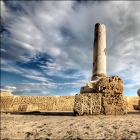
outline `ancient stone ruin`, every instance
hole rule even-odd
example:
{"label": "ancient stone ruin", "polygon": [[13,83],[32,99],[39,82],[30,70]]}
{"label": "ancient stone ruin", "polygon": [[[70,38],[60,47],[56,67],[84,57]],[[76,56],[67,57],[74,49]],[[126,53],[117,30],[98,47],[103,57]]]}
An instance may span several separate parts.
{"label": "ancient stone ruin", "polygon": [[[0,109],[2,112],[5,111],[17,111],[21,112],[21,111],[25,112],[36,111],[73,111],[74,106],[75,96],[33,96],[21,95],[23,96],[17,95],[13,95],[12,93],[8,92],[0,92]],[[126,102],[127,110],[135,110],[133,109],[140,110],[135,108],[138,108],[138,104],[140,100],[140,97],[136,96],[123,96],[123,97]],[[95,96],[92,92],[91,94],[94,96]],[[83,94],[85,95],[84,92]],[[96,99],[95,101],[97,101]]]}
{"label": "ancient stone ruin", "polygon": [[74,102],[74,96],[24,96],[26,95],[21,96],[17,95],[13,95],[12,93],[8,92],[0,92],[0,110],[3,111],[21,111],[25,112],[32,111],[71,111],[73,110]]}
{"label": "ancient stone ruin", "polygon": [[138,89],[137,93],[140,98],[140,89]]}
{"label": "ancient stone ruin", "polygon": [[[140,98],[140,89],[138,89],[137,93]],[[138,106],[140,112],[140,101],[139,99]]]}
{"label": "ancient stone ruin", "polygon": [[94,39],[94,46],[93,65],[93,71],[91,81],[89,81],[86,85],[86,86],[81,87],[80,94],[75,94],[74,111],[75,115],[97,115],[101,114],[108,115],[123,115],[127,113],[127,106],[123,96],[124,85],[122,80],[119,76],[107,77],[106,74],[106,30],[104,25],[102,24],[97,23],[95,26]]}
{"label": "ancient stone ruin", "polygon": [[139,110],[140,112],[140,89],[138,89],[137,93],[139,97],[138,104],[139,105],[135,104],[133,106],[135,110]]}

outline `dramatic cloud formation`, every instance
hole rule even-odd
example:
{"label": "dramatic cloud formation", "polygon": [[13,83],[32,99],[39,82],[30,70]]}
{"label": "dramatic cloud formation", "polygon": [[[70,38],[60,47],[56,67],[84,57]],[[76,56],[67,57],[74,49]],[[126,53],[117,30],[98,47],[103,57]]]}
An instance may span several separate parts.
{"label": "dramatic cloud formation", "polygon": [[130,2],[132,1],[90,1],[86,2],[70,1],[1,1],[1,21],[2,25],[1,29],[1,61],[2,79],[1,77],[2,84],[1,88],[4,90],[10,90],[15,94],[26,94],[39,95],[44,94],[51,95],[72,95],[80,90],[80,87],[85,85],[87,81],[90,81],[92,73],[93,42],[94,36],[94,25],[99,22],[105,24],[107,33],[107,75],[111,76],[114,75],[118,75],[123,78],[125,85],[125,95],[136,95],[136,91],[140,88],[140,83],[139,79],[140,75],[140,30],[139,26],[140,24],[140,15],[139,11],[140,7],[140,2],[138,1]]}

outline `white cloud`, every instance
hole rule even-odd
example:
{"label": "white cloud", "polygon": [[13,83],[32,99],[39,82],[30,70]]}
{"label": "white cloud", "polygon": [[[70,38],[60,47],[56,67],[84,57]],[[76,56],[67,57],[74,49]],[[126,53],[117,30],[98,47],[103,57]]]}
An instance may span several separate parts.
{"label": "white cloud", "polygon": [[[2,0],[2,15],[5,19],[3,23],[5,27],[10,33],[10,37],[5,35],[2,36],[2,50],[3,48],[2,57],[5,59],[11,61],[18,61],[26,63],[32,61],[30,60],[38,61],[37,57],[37,53],[46,53],[53,58],[53,61],[43,62],[39,65],[43,72],[28,71],[33,74],[30,75],[23,69],[7,61],[2,62],[2,70],[21,74],[27,78],[46,82],[48,79],[43,75],[48,75],[52,77],[57,76],[65,78],[76,78],[75,82],[63,82],[66,86],[77,87],[85,84],[78,79],[83,79],[84,82],[89,81],[92,75],[92,63],[93,47],[94,27],[95,23],[99,22],[106,25],[107,37],[107,71],[108,75],[118,75],[122,76],[124,80],[132,81],[137,84],[139,82],[140,72],[139,74],[140,64],[139,62],[140,58],[139,51],[140,53],[140,27],[139,29],[140,21],[140,16],[139,12],[140,6],[140,2],[136,1],[135,2],[127,1],[119,2],[121,1],[116,1],[86,2],[86,4],[77,4],[77,2],[71,1],[64,1],[59,2],[55,1],[42,1],[39,3],[34,1],[32,2],[26,2],[20,3],[26,13],[22,12],[15,13],[5,6]],[[72,69],[76,72],[69,74],[66,72]],[[16,2],[12,4],[15,5],[20,2]],[[10,23],[8,20],[10,17]]]}
{"label": "white cloud", "polygon": [[5,86],[6,89],[16,89],[16,87],[10,86]]}
{"label": "white cloud", "polygon": [[72,92],[68,95],[72,96],[76,96],[74,95],[77,94],[77,92],[75,91]]}
{"label": "white cloud", "polygon": [[7,91],[12,92],[16,90],[16,87],[14,86],[2,86],[0,90],[3,91]]}
{"label": "white cloud", "polygon": [[0,1],[1,9],[1,16],[4,21],[6,19],[12,17],[12,14],[11,16],[10,12],[6,7],[3,1]]}
{"label": "white cloud", "polygon": [[[45,75],[40,72],[32,69],[26,69],[28,68],[25,69],[18,66],[13,62],[7,61],[2,59],[1,62],[1,67],[2,65],[1,70],[13,73],[19,74],[29,79],[31,79],[44,82],[49,81],[51,80],[45,77],[42,77]],[[30,72],[30,76],[29,74]]]}
{"label": "white cloud", "polygon": [[57,88],[57,85],[54,83],[48,82],[44,82],[42,83],[29,83],[15,84],[7,86],[1,86],[1,89],[5,91],[9,91],[13,93],[13,94],[20,95],[24,95],[28,94],[26,95],[33,94],[41,95],[44,94],[52,94],[51,91],[51,89],[53,89]]}
{"label": "white cloud", "polygon": [[25,76],[25,77],[31,79],[35,80],[42,81],[46,82],[47,80],[47,78],[38,76],[26,75]]}
{"label": "white cloud", "polygon": [[25,71],[20,69],[22,68],[19,68],[11,62],[7,61],[3,59],[1,59],[1,70],[14,73],[22,74],[22,71]]}
{"label": "white cloud", "polygon": [[112,74],[113,73],[117,73],[127,68],[127,65],[124,60],[117,57],[111,56],[107,56],[107,62],[110,62],[108,63],[107,64],[107,70],[108,74],[111,73]]}
{"label": "white cloud", "polygon": [[77,88],[78,88],[82,86],[86,86],[87,81],[85,80],[76,80],[75,82],[71,82],[57,83],[58,86],[66,87]]}

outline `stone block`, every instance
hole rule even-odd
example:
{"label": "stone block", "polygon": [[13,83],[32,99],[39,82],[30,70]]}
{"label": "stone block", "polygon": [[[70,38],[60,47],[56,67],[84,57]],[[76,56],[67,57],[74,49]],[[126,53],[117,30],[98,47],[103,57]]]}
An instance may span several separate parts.
{"label": "stone block", "polygon": [[112,94],[123,94],[124,86],[122,79],[118,76],[115,76],[111,77],[104,77],[97,82],[96,87],[96,92],[99,92],[111,95]]}
{"label": "stone block", "polygon": [[113,96],[111,96],[105,97],[104,94],[100,93],[86,93],[84,94],[77,94],[75,95],[74,112],[75,115],[107,115],[123,115],[127,113],[127,106],[125,101],[124,100],[122,95],[118,95],[117,97]]}
{"label": "stone block", "polygon": [[95,88],[91,88],[88,86],[83,86],[82,88],[81,86],[80,93],[92,93],[96,92]]}
{"label": "stone block", "polygon": [[74,110],[75,115],[96,115],[101,114],[102,107],[101,102],[102,104],[101,100],[102,96],[100,93],[96,94],[98,93],[91,94],[93,93],[86,93],[84,94],[77,94],[75,95]]}
{"label": "stone block", "polygon": [[104,95],[102,99],[102,103],[104,110],[104,114],[107,115],[123,115],[127,113],[127,105],[125,101],[126,100],[124,100],[122,95],[116,95],[118,96],[114,95],[116,96],[111,96],[105,97]]}
{"label": "stone block", "polygon": [[124,86],[122,79],[118,76],[114,76],[110,77],[106,77],[98,78],[98,80],[88,82],[86,86],[81,87],[80,93],[105,93],[107,97],[108,93],[109,95],[112,94],[112,95],[115,94],[123,94]]}
{"label": "stone block", "polygon": [[22,105],[19,105],[18,110],[18,111],[22,111],[26,112],[27,110],[28,105],[26,104]]}

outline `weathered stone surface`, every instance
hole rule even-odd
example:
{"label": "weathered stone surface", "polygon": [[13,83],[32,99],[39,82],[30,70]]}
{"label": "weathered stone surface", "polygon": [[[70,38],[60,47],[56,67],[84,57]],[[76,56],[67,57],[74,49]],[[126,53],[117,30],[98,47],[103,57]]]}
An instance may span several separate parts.
{"label": "weathered stone surface", "polygon": [[1,91],[0,94],[2,96],[12,96],[14,95],[10,92],[6,91]]}
{"label": "weathered stone surface", "polygon": [[95,86],[97,82],[98,81],[90,81],[86,83],[86,87],[87,86],[90,88],[95,88]]}
{"label": "weathered stone surface", "polygon": [[109,95],[113,94],[111,95],[116,94],[123,94],[124,86],[122,79],[118,76],[113,76],[111,77],[104,77],[97,82],[96,87],[96,92],[106,93],[104,94],[108,95],[109,93]]}
{"label": "weathered stone surface", "polygon": [[138,89],[137,93],[140,98],[140,89]]}
{"label": "weathered stone surface", "polygon": [[[13,96],[1,96],[0,101],[0,107],[1,111],[22,111],[20,110],[25,111],[73,111],[74,106],[75,96],[58,96],[60,97],[52,96],[18,96],[14,96],[14,99]],[[140,102],[140,98],[137,96],[124,96],[123,98],[127,104],[126,103],[127,109],[128,110],[134,110],[134,105],[138,105]],[[27,108],[25,107],[27,104]],[[58,100],[53,100],[56,99]],[[93,94],[92,92],[91,94]]]}
{"label": "weathered stone surface", "polygon": [[93,88],[88,87],[90,86],[83,86],[82,88],[81,86],[80,93],[92,93],[96,92],[95,87]]}
{"label": "weathered stone surface", "polygon": [[11,106],[13,102],[13,96],[1,96],[0,99],[0,107],[1,111],[7,110],[11,110]]}
{"label": "weathered stone surface", "polygon": [[[113,76],[111,77],[103,77],[95,82],[89,82],[86,87],[82,87],[80,93],[82,94],[78,94],[75,96],[75,100],[74,109],[75,114],[82,115],[86,114],[91,115],[99,114],[112,115],[122,115],[127,113],[127,102],[124,100],[123,95],[123,91],[124,87],[122,79],[118,76]],[[96,102],[96,98],[99,96],[100,98],[100,103],[98,102],[100,105],[100,106],[97,111],[97,107],[94,111],[94,106],[92,103]],[[93,97],[94,98],[90,98],[91,101],[89,102],[89,97]],[[92,110],[92,112],[88,111],[91,110]],[[86,107],[87,111],[85,109]],[[84,104],[83,102],[84,100]],[[95,112],[97,113],[94,113]]]}
{"label": "weathered stone surface", "polygon": [[5,91],[1,91],[0,94],[0,107],[1,111],[7,110],[11,110],[11,105],[13,101],[14,96],[13,95],[11,92]]}
{"label": "weathered stone surface", "polygon": [[119,95],[111,95],[107,97],[103,95],[102,102],[102,103],[104,110],[104,114],[107,115],[123,115],[127,113],[127,104],[123,98],[123,96],[118,94]]}
{"label": "weathered stone surface", "polygon": [[113,94],[111,95],[116,94],[123,94],[123,91],[124,87],[122,79],[118,76],[114,76],[110,77],[103,77],[97,80],[98,81],[95,81],[91,82],[93,81],[88,82],[86,86],[81,87],[80,93],[96,93],[101,92],[99,93]]}
{"label": "weathered stone surface", "polygon": [[1,99],[1,110],[12,111],[73,111],[74,101],[74,96],[2,96]]}
{"label": "weathered stone surface", "polygon": [[90,81],[86,83],[86,86],[81,87],[80,92],[81,93],[96,93],[96,85],[99,80],[103,78],[101,77],[95,76],[93,79],[95,80],[91,81]]}
{"label": "weathered stone surface", "polygon": [[103,96],[106,94],[100,93],[87,93],[83,94],[76,94],[75,96],[74,111],[75,115],[103,115],[101,114],[108,115],[123,115],[127,113],[127,105],[125,101],[123,100],[123,96],[119,94],[117,95],[112,96],[112,95],[107,97]]}
{"label": "weathered stone surface", "polygon": [[[140,98],[140,96],[140,89],[138,89],[137,93]],[[140,99],[139,100],[138,106],[139,110],[140,112]]]}
{"label": "weathered stone surface", "polygon": [[97,115],[101,114],[102,110],[102,103],[101,99],[102,101],[101,97],[102,99],[102,94],[98,93],[99,94],[93,93],[95,94],[90,93],[86,93],[84,94],[76,94],[75,96],[74,111],[75,115]]}

